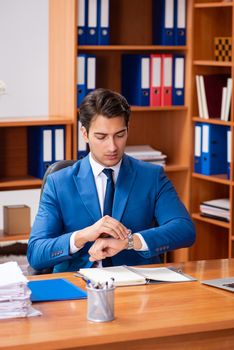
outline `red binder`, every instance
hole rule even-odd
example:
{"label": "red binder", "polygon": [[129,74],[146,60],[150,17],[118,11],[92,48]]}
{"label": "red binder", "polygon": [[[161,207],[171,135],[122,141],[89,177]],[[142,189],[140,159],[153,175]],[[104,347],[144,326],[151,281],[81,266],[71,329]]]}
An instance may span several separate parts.
{"label": "red binder", "polygon": [[162,106],[168,106],[172,105],[172,75],[173,63],[173,59],[172,54],[162,54]]}
{"label": "red binder", "polygon": [[151,54],[150,57],[150,63],[151,67],[150,72],[150,106],[161,106],[162,100],[162,56],[158,54]]}

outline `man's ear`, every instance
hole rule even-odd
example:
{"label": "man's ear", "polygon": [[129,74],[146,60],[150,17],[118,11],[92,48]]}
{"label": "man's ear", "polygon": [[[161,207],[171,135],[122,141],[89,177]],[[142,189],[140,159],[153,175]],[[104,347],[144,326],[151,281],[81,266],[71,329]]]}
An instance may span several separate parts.
{"label": "man's ear", "polygon": [[86,128],[83,126],[81,128],[81,132],[84,139],[87,144],[89,142],[88,135]]}

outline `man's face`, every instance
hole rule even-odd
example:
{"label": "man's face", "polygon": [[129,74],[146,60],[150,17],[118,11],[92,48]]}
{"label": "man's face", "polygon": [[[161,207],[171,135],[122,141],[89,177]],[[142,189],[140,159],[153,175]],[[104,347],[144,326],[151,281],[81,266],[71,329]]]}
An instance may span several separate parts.
{"label": "man's face", "polygon": [[123,155],[127,139],[128,133],[127,126],[125,125],[125,121],[123,117],[108,118],[101,115],[99,115],[93,119],[90,125],[89,133],[87,134],[86,128],[82,127],[82,133],[85,140],[89,145],[91,154],[96,161],[104,166],[109,167],[117,164],[121,159]]}

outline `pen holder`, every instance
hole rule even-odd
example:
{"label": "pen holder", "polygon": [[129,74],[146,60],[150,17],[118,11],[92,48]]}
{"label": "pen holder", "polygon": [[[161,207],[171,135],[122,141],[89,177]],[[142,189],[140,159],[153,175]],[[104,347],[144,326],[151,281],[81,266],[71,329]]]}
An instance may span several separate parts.
{"label": "pen holder", "polygon": [[94,322],[106,322],[111,321],[115,318],[114,313],[114,297],[115,287],[112,287],[107,289],[101,288],[103,289],[98,289],[90,287],[87,286],[87,319]]}

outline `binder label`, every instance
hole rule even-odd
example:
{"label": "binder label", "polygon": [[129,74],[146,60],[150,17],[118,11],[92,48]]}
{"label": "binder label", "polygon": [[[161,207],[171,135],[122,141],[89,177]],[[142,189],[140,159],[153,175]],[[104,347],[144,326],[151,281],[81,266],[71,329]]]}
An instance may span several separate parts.
{"label": "binder label", "polygon": [[109,0],[101,0],[101,14],[100,19],[101,27],[107,28],[109,25]]}
{"label": "binder label", "polygon": [[231,163],[231,133],[230,129],[227,133],[227,162],[230,163]]}
{"label": "binder label", "polygon": [[87,78],[87,89],[95,89],[96,82],[95,78],[95,74],[96,66],[95,68],[96,62],[96,61],[95,57],[89,57],[87,61],[87,69],[88,73]]}
{"label": "binder label", "polygon": [[186,24],[185,25],[186,19],[186,10],[185,12],[186,7],[185,0],[177,0],[177,27],[180,28],[185,28]]}
{"label": "binder label", "polygon": [[78,57],[78,63],[77,76],[78,74],[77,79],[77,83],[83,85],[85,84],[85,57]]}
{"label": "binder label", "polygon": [[89,0],[89,4],[88,19],[88,27],[97,27],[97,0]]}
{"label": "binder label", "polygon": [[173,28],[174,26],[174,0],[165,0],[165,28]]}
{"label": "binder label", "polygon": [[201,155],[201,126],[195,126],[195,156],[200,157]]}
{"label": "binder label", "polygon": [[78,0],[78,26],[84,27],[85,25],[85,0]]}
{"label": "binder label", "polygon": [[164,87],[171,87],[172,85],[172,58],[170,57],[164,57]]}
{"label": "binder label", "polygon": [[55,132],[55,161],[64,160],[64,130],[62,129],[56,129]]}
{"label": "binder label", "polygon": [[150,86],[150,59],[148,58],[142,58],[141,73],[141,87],[144,89],[148,89]]}
{"label": "binder label", "polygon": [[176,58],[175,67],[175,87],[178,88],[183,88],[184,86],[184,58]]}
{"label": "binder label", "polygon": [[155,87],[161,86],[161,74],[160,76],[161,70],[161,58],[157,57],[154,57],[153,60],[152,65],[153,63],[152,70],[152,85]]}
{"label": "binder label", "polygon": [[51,162],[52,160],[52,130],[44,130],[43,133],[43,161],[46,162]]}
{"label": "binder label", "polygon": [[202,142],[202,152],[207,153],[209,152],[209,126],[207,125],[203,125],[202,128],[202,135],[203,133]]}

